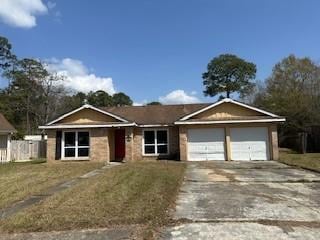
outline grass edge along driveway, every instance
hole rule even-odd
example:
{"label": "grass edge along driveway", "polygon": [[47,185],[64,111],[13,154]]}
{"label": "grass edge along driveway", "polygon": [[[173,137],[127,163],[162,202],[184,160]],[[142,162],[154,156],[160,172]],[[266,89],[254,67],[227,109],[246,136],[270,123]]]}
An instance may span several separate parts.
{"label": "grass edge along driveway", "polygon": [[183,179],[185,168],[185,164],[180,162],[174,162],[160,161],[158,162],[146,162],[128,163],[108,170],[98,176],[85,180],[72,188],[48,198],[42,202],[11,217],[0,222],[0,230],[7,233],[18,232],[55,231],[92,228],[111,227],[136,224],[145,225],[149,229],[154,229],[168,223],[169,217],[168,211],[175,201],[181,183]]}
{"label": "grass edge along driveway", "polygon": [[288,150],[280,150],[280,157],[279,161],[288,165],[304,168],[306,169],[315,171],[320,172],[320,153],[311,153],[301,154]]}

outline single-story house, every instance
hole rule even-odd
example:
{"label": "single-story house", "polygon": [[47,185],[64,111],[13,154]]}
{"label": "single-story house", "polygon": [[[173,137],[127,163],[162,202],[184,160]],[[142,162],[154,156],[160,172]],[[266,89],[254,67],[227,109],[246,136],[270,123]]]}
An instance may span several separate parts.
{"label": "single-story house", "polygon": [[59,160],[121,161],[134,161],[146,159],[175,159],[185,161],[220,160],[278,160],[278,147],[277,124],[286,120],[274,114],[231,99],[227,98],[215,103],[168,105],[105,107],[99,108],[86,104],[40,127],[45,130],[48,136],[47,145],[47,158],[50,163]]}
{"label": "single-story house", "polygon": [[10,148],[11,138],[12,134],[16,132],[15,128],[10,124],[4,116],[4,115],[0,113],[0,163],[7,162],[9,162],[11,158],[10,153]]}

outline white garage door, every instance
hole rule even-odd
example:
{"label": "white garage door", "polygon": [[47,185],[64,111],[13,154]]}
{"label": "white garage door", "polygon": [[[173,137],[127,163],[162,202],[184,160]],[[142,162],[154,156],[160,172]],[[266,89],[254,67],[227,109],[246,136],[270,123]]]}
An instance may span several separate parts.
{"label": "white garage door", "polygon": [[188,160],[194,161],[211,160],[225,160],[225,146],[224,148],[225,133],[223,128],[205,128],[201,129],[188,129]]}
{"label": "white garage door", "polygon": [[269,150],[268,135],[268,131],[266,127],[259,127],[255,128],[254,127],[250,128],[230,128],[231,148],[231,160],[269,160]]}

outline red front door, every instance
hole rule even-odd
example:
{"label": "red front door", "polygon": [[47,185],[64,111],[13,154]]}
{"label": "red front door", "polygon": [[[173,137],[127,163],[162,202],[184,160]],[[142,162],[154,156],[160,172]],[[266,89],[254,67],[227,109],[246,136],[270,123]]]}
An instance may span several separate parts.
{"label": "red front door", "polygon": [[125,130],[123,129],[116,129],[115,132],[115,159],[118,160],[122,160],[125,156]]}

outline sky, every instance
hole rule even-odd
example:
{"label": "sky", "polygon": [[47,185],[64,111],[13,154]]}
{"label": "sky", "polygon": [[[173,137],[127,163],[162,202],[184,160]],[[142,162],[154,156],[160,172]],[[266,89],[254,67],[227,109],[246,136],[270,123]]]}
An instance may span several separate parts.
{"label": "sky", "polygon": [[[0,35],[7,37],[13,46],[13,50],[20,58],[31,57],[49,62],[48,69],[67,76],[65,83],[66,87],[85,92],[103,89],[109,93],[124,92],[132,98],[135,104],[144,104],[151,101],[160,101],[165,104],[204,102],[214,101],[214,99],[203,95],[202,73],[206,71],[206,66],[211,59],[221,54],[230,53],[238,56],[257,65],[257,80],[264,81],[271,73],[272,67],[283,58],[291,54],[301,57],[307,56],[313,59],[316,63],[320,63],[320,1],[316,0],[163,0],[83,0],[79,1],[65,0],[0,0]],[[7,81],[0,78],[0,87],[6,87]]]}

